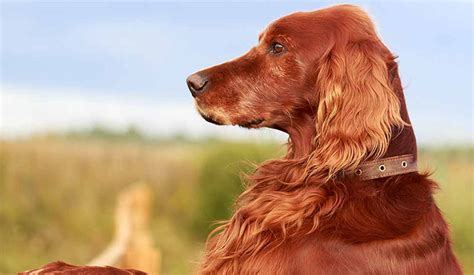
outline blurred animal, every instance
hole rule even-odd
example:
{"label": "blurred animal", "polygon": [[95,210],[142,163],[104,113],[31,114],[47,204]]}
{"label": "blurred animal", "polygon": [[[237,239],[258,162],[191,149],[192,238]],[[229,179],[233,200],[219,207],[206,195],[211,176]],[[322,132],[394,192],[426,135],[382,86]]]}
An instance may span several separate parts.
{"label": "blurred animal", "polygon": [[238,198],[233,216],[211,233],[200,269],[200,274],[461,274],[461,269],[452,251],[447,225],[433,199],[433,191],[437,186],[427,175],[418,173],[416,166],[417,150],[415,136],[408,116],[395,58],[377,35],[372,21],[364,11],[352,5],[342,5],[309,12],[300,12],[288,15],[269,25],[259,36],[259,43],[242,56],[229,62],[202,70],[188,77],[187,82],[201,116],[211,123],[238,125],[249,128],[269,127],[289,133],[288,153],[282,159],[266,161],[248,179],[248,189]]}
{"label": "blurred animal", "polygon": [[133,269],[121,269],[109,266],[104,267],[94,266],[78,266],[72,265],[59,261],[55,262],[52,262],[43,266],[39,268],[23,272],[17,273],[20,275],[45,274],[66,275],[110,275],[146,275],[147,273]]}

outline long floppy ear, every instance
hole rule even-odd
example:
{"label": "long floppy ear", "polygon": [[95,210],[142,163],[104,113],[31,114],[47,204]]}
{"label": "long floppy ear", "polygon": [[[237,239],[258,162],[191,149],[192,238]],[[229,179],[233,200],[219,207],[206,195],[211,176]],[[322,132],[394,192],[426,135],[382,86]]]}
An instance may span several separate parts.
{"label": "long floppy ear", "polygon": [[312,173],[320,171],[329,171],[329,177],[340,171],[353,169],[362,161],[368,158],[379,158],[385,154],[392,135],[392,129],[401,129],[405,124],[400,115],[400,102],[391,86],[386,61],[393,61],[393,57],[378,39],[348,43],[341,47],[335,47],[322,58],[318,67],[317,86],[319,97],[317,112],[315,120],[317,133],[316,139],[317,149],[313,154],[311,167]]}

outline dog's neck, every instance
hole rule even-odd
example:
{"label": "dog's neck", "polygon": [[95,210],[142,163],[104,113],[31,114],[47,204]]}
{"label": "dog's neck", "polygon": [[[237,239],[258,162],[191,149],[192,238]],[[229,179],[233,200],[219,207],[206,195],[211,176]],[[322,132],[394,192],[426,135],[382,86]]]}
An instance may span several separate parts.
{"label": "dog's neck", "polygon": [[291,143],[292,152],[290,152],[290,158],[299,159],[309,155],[314,149],[314,138],[316,135],[316,129],[315,124],[311,115],[307,115],[306,114],[292,120],[292,125],[289,125],[283,129],[289,135],[289,139]]}
{"label": "dog's neck", "polygon": [[[285,129],[289,136],[293,151],[291,155],[292,158],[301,158],[310,154],[314,149],[314,138],[316,134],[315,124],[310,116],[304,116],[294,123],[294,127],[289,127]],[[417,147],[415,135],[411,125],[403,128],[401,132],[397,129],[393,129],[393,134],[386,152],[381,158],[384,158],[402,155],[411,154],[416,157],[417,153]],[[410,123],[404,101],[402,101],[402,116],[405,122]]]}
{"label": "dog's neck", "polygon": [[411,125],[405,126],[401,132],[397,129],[394,129],[393,134],[388,149],[383,157],[389,157],[407,154],[411,154],[417,157],[417,147],[415,135],[411,123],[408,113],[407,109],[403,90],[399,76],[398,71],[398,67],[397,63],[393,61],[393,63],[388,64],[389,69],[390,73],[391,83],[394,90],[399,99],[400,103],[400,112],[402,119]]}
{"label": "dog's neck", "polygon": [[417,148],[415,135],[413,130],[411,126],[405,126],[401,132],[395,131],[393,137],[392,137],[387,150],[383,157],[384,158],[395,156],[410,154],[415,156],[416,160],[417,152]]}

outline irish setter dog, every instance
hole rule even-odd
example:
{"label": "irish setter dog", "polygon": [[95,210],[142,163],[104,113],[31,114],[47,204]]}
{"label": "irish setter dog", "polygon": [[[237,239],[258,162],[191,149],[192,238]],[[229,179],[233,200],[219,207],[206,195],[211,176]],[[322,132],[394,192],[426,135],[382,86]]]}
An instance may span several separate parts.
{"label": "irish setter dog", "polygon": [[229,62],[202,70],[188,77],[187,82],[202,118],[215,124],[238,125],[249,128],[269,127],[283,131],[289,134],[288,153],[281,159],[264,162],[249,176],[247,189],[237,200],[232,217],[211,233],[200,269],[200,274],[462,274],[461,269],[453,253],[446,223],[433,198],[436,183],[416,171],[416,158],[417,150],[415,136],[408,116],[395,58],[378,37],[372,21],[364,11],[352,5],[341,5],[319,10],[291,14],[272,23],[260,34],[258,44],[244,55]]}

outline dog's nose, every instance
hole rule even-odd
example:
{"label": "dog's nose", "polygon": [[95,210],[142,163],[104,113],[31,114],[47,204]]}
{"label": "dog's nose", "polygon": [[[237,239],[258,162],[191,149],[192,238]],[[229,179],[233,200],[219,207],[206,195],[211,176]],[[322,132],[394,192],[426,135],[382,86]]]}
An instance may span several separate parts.
{"label": "dog's nose", "polygon": [[194,98],[195,97],[203,93],[206,89],[208,85],[208,81],[207,78],[197,73],[190,75],[186,80],[188,87],[192,94]]}

